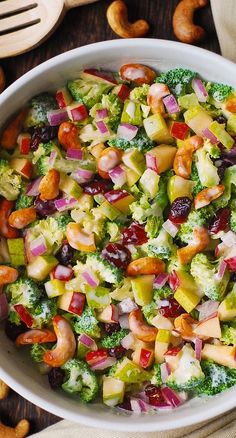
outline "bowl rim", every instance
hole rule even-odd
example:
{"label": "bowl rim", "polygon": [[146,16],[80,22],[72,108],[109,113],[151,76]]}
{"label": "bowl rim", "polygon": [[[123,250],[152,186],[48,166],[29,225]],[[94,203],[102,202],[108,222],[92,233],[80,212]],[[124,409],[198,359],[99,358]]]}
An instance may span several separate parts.
{"label": "bowl rim", "polygon": [[[168,421],[158,421],[156,416],[149,416],[149,422],[135,423],[135,416],[130,417],[130,423],[119,421],[119,417],[114,416],[112,420],[104,420],[101,413],[101,418],[94,418],[92,409],[90,414],[86,415],[82,414],[78,411],[76,415],[67,408],[60,407],[49,401],[46,397],[33,393],[1,367],[0,369],[1,377],[12,389],[31,402],[43,409],[63,418],[86,425],[88,425],[88,418],[93,423],[88,426],[97,427],[109,430],[114,430],[136,432],[138,426],[139,432],[148,432],[155,431],[170,430],[170,422],[171,424],[171,429],[189,426],[209,420],[235,407],[234,397],[228,397],[228,390],[220,403],[215,404],[208,403],[207,409],[203,409],[195,413],[193,408],[190,407],[190,414],[184,417],[174,418]],[[137,47],[141,46],[143,48],[152,46],[157,48],[177,50],[181,52],[186,56],[200,55],[207,63],[211,60],[221,64],[236,71],[236,65],[231,61],[227,60],[220,55],[198,47],[192,46],[178,42],[159,39],[143,38],[138,39],[110,40],[95,43],[73,49],[58,55],[38,65],[26,73],[7,88],[0,96],[0,105],[4,104],[4,101],[9,99],[12,95],[18,92],[20,88],[36,78],[47,71],[78,56],[86,55],[90,51],[102,49],[111,49],[114,47]],[[215,395],[211,400],[216,399]]]}

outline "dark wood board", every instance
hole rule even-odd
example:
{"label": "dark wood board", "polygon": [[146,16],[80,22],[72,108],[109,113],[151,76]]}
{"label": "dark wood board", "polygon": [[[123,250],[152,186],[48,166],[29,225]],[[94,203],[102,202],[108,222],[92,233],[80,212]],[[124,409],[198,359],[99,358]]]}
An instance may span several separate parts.
{"label": "dark wood board", "polygon": [[[106,21],[106,9],[110,1],[106,0],[101,0],[97,3],[88,5],[69,11],[61,24],[53,35],[39,47],[29,52],[19,56],[6,59],[0,62],[5,71],[8,85],[37,65],[56,55],[77,47],[104,40],[115,39],[117,37],[109,27]],[[127,0],[127,4],[130,12],[130,22],[139,18],[144,18],[150,23],[151,28],[148,36],[152,38],[159,38],[163,39],[176,40],[172,28],[172,18],[173,12],[178,0]],[[22,418],[27,418],[31,424],[31,433],[37,432],[58,421],[58,417],[46,412],[25,400],[12,391],[6,400],[0,402],[0,412],[2,421],[10,425],[14,425]],[[200,11],[196,14],[196,21],[202,25],[207,31],[207,39],[201,43],[201,47],[220,54],[220,50],[210,7]]]}

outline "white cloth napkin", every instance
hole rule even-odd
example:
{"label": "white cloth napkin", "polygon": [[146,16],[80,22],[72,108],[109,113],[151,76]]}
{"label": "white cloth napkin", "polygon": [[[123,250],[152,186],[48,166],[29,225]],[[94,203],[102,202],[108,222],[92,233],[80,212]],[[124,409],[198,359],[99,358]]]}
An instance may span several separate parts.
{"label": "white cloth napkin", "polygon": [[[96,432],[96,438],[182,438],[186,437],[191,438],[236,438],[236,409],[227,414],[208,422],[201,423],[197,425],[185,428],[177,429],[171,431],[147,433],[130,433],[102,430],[94,429],[64,420],[48,428],[44,431],[30,436],[33,438],[83,438],[93,438]],[[236,62],[236,0],[211,0],[212,11],[221,50],[224,57]]]}

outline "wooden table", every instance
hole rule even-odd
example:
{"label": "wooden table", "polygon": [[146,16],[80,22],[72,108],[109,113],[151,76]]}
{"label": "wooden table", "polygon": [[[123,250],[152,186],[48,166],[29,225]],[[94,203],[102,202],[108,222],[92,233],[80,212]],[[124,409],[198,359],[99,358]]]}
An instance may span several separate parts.
{"label": "wooden table", "polygon": [[[5,70],[8,85],[14,81],[30,69],[52,57],[71,49],[99,41],[113,39],[117,37],[109,27],[106,21],[105,16],[106,9],[110,1],[106,0],[100,0],[99,2],[72,10],[68,13],[64,20],[55,33],[44,44],[28,53],[1,61],[2,65]],[[154,38],[176,40],[172,30],[171,20],[173,12],[178,0],[127,0],[130,12],[130,21],[140,18],[148,20],[151,26],[149,37]],[[60,420],[58,417],[46,412],[25,400],[21,397],[12,391],[9,396],[5,401],[0,402],[0,413],[3,421],[11,426],[23,418],[27,418],[31,424],[31,433],[39,431],[52,424]],[[201,47],[220,53],[219,45],[216,34],[210,7],[209,7],[196,14],[196,21],[202,24],[208,33],[207,41],[202,42]]]}

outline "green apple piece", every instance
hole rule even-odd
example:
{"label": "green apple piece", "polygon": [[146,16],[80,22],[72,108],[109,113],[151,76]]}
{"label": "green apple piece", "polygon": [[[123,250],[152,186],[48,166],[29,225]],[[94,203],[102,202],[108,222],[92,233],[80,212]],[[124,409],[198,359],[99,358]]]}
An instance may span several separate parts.
{"label": "green apple piece", "polygon": [[195,105],[197,106],[192,107],[185,112],[184,114],[184,118],[186,123],[197,135],[202,136],[202,131],[207,128],[212,124],[213,120],[211,116],[199,105]]}
{"label": "green apple piece", "polygon": [[[65,287],[65,282],[57,279],[53,279],[45,283],[45,289],[48,296],[48,298],[52,298],[60,296],[66,294],[64,293],[71,294],[70,292],[66,292]],[[62,308],[64,307],[59,307],[59,306],[57,307]],[[63,310],[65,310],[64,308]]]}
{"label": "green apple piece", "polygon": [[142,124],[142,114],[141,107],[140,103],[131,101],[132,100],[127,100],[124,102],[124,106],[123,111],[121,117],[121,123],[129,123],[137,126],[141,126]]}
{"label": "green apple piece", "polygon": [[231,114],[227,122],[227,130],[230,134],[235,135],[236,135],[236,114]]}
{"label": "green apple piece", "polygon": [[91,350],[83,344],[78,341],[77,354],[76,353],[77,357],[77,358],[82,359],[84,359],[86,355],[86,354]]}
{"label": "green apple piece", "polygon": [[27,271],[27,275],[32,278],[38,281],[43,281],[49,274],[54,267],[59,263],[57,259],[53,256],[49,255],[44,255],[40,256],[37,256],[32,262],[28,264],[26,269]]}
{"label": "green apple piece", "polygon": [[140,186],[144,192],[148,194],[152,200],[155,197],[158,192],[159,188],[159,183],[160,177],[156,172],[151,169],[146,169],[141,178],[139,182]]}
{"label": "green apple piece", "polygon": [[92,288],[88,286],[89,287],[85,287],[85,288],[87,303],[90,308],[97,309],[102,309],[106,307],[110,304],[111,300],[110,293],[109,295],[110,290],[111,289],[99,286],[95,288]]}
{"label": "green apple piece", "polygon": [[157,334],[156,340],[155,343],[155,363],[159,363],[159,364],[163,363],[165,358],[164,356],[168,348],[170,341],[170,337],[171,335],[170,331],[160,329]]}
{"label": "green apple piece", "polygon": [[215,345],[206,343],[203,348],[201,353],[202,359],[211,360],[221,365],[231,368],[236,368],[236,358],[235,360],[236,347],[234,346]]}
{"label": "green apple piece", "polygon": [[131,280],[132,289],[134,296],[135,301],[138,305],[143,306],[150,303],[152,301],[153,293],[153,284],[155,277],[154,275],[142,275]]}
{"label": "green apple piece", "polygon": [[11,263],[15,266],[21,266],[26,265],[25,253],[24,246],[24,239],[22,238],[17,238],[15,239],[7,239],[7,244]]}
{"label": "green apple piece", "polygon": [[124,395],[125,391],[125,383],[122,381],[118,379],[111,377],[104,376],[103,381],[103,401],[105,405],[112,407],[117,405],[118,404],[123,402]]}
{"label": "green apple piece", "polygon": [[159,143],[168,143],[166,144],[172,143],[173,139],[170,134],[168,127],[165,121],[165,120],[161,114],[157,113],[157,114],[152,115],[145,119],[144,120],[143,122],[146,133],[150,139],[155,141]]}
{"label": "green apple piece", "polygon": [[62,191],[69,196],[74,198],[77,199],[81,196],[82,192],[82,189],[77,182],[67,175],[62,173],[60,175],[60,182],[59,187],[61,191]]}
{"label": "green apple piece", "polygon": [[221,124],[216,121],[213,121],[209,127],[209,130],[213,133],[219,142],[223,144],[227,149],[231,149],[233,147],[234,143],[234,139],[230,136],[228,132],[226,132],[222,124]]}
{"label": "green apple piece", "polygon": [[169,344],[171,339],[171,332],[169,330],[163,329],[159,329],[157,334],[156,341]]}
{"label": "green apple piece", "polygon": [[178,287],[175,292],[174,297],[178,303],[182,306],[187,313],[189,313],[197,306],[201,299],[204,294],[200,293],[195,282],[195,281],[191,275],[185,272],[177,271],[177,275],[179,279],[180,283]]}
{"label": "green apple piece", "polygon": [[222,321],[229,321],[235,318],[236,316],[236,285],[235,283],[232,290],[227,295],[224,300],[220,303],[218,310],[219,318]]}
{"label": "green apple piece", "polygon": [[128,187],[132,187],[140,178],[140,174],[135,171],[132,169],[123,164],[124,165],[121,165],[126,174],[126,180]]}
{"label": "green apple piece", "polygon": [[206,149],[204,147],[199,149],[198,149],[195,154],[196,158],[196,165],[199,177],[200,180],[202,185],[206,187],[212,187],[219,184],[220,180],[217,167],[214,165]]}
{"label": "green apple piece", "polygon": [[168,145],[162,144],[158,146],[157,146],[146,153],[146,160],[148,160],[149,156],[154,157],[154,161],[156,168],[157,173],[160,174],[173,167],[173,164],[177,149],[175,147]]}
{"label": "green apple piece", "polygon": [[195,182],[188,180],[176,175],[174,175],[168,179],[167,191],[170,202],[171,204],[176,198],[181,197],[188,197],[192,200],[192,192],[194,185],[195,187]]}
{"label": "green apple piece", "polygon": [[122,160],[125,165],[129,168],[136,172],[140,177],[143,173],[145,168],[145,160],[144,156],[141,152],[134,148],[133,148],[123,153]]}
{"label": "green apple piece", "polygon": [[116,219],[120,214],[120,211],[109,203],[109,202],[105,200],[97,209],[100,211],[102,215],[106,217],[110,220],[112,221]]}
{"label": "green apple piece", "polygon": [[137,383],[150,380],[151,376],[151,372],[145,371],[138,365],[126,357],[119,363],[117,363],[117,365],[114,371],[113,377],[118,379],[126,383]]}
{"label": "green apple piece", "polygon": [[187,94],[179,97],[178,100],[178,102],[181,108],[186,109],[190,109],[188,108],[194,107],[199,105],[197,97],[195,93],[190,93],[192,94]]}

